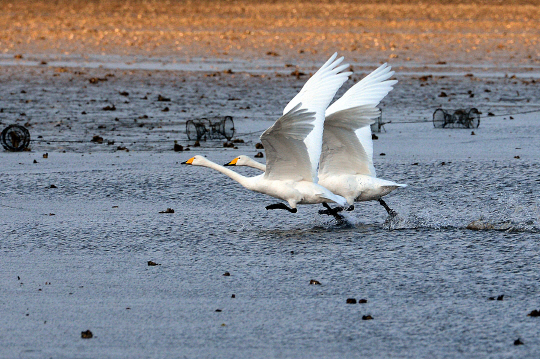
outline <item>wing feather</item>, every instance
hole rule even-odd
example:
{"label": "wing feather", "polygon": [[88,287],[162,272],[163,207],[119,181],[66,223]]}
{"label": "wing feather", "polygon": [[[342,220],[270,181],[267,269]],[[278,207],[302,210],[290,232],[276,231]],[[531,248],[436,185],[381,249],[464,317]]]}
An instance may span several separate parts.
{"label": "wing feather", "polygon": [[369,172],[364,174],[376,177],[376,170],[373,164],[373,142],[371,128],[370,126],[366,126],[355,130],[356,137],[357,137],[367,157],[366,158],[368,164]]}
{"label": "wing feather", "polygon": [[300,180],[312,181],[311,164],[309,156],[304,140],[314,128],[315,113],[303,108],[302,103],[298,103],[295,107],[281,117],[269,128],[261,135],[261,141],[264,147],[266,155],[266,165],[265,178],[272,179],[302,181]]}
{"label": "wing feather", "polygon": [[328,116],[326,120],[323,136],[322,154],[320,162],[319,173],[320,176],[344,174],[349,174],[353,175],[360,174],[375,176],[375,171],[370,155],[372,158],[372,146],[369,154],[360,141],[356,132],[362,131],[372,123],[374,118],[378,117],[380,110],[373,106],[369,105],[365,105],[342,110],[334,113]]}
{"label": "wing feather", "polygon": [[[393,88],[398,80],[388,80],[394,73],[390,66],[385,63],[349,89],[343,96],[328,107],[325,113],[327,117],[323,137],[323,153],[321,157],[319,168],[320,174],[336,173],[363,174],[375,177],[376,173],[373,163],[373,144],[370,126],[365,125],[365,118],[373,119],[379,116],[373,110],[380,102]],[[355,122],[344,111],[356,107],[360,112],[367,111],[358,115],[358,126],[351,126],[351,121]],[[348,133],[345,128],[349,128]]]}
{"label": "wing feather", "polygon": [[334,53],[330,58],[306,83],[301,90],[287,105],[283,113],[287,113],[301,102],[303,107],[310,111],[315,113],[315,118],[313,123],[314,127],[310,134],[306,137],[304,141],[306,145],[311,165],[312,180],[317,182],[317,173],[319,161],[321,154],[323,130],[325,118],[325,111],[338,90],[348,78],[351,72],[341,72],[349,68],[348,64],[339,65],[343,62],[343,56],[337,59],[337,53]]}
{"label": "wing feather", "polygon": [[370,105],[377,106],[384,97],[393,89],[393,85],[397,84],[397,80],[388,80],[395,72],[391,71],[391,67],[385,63],[371,73],[349,89],[342,97],[334,102],[326,111],[326,116],[338,111],[353,107],[364,105]]}

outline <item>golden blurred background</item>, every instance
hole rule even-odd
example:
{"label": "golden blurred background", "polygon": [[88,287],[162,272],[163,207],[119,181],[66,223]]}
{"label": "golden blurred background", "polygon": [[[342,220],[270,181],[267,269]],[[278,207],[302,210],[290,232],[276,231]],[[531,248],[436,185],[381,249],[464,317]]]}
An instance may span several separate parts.
{"label": "golden blurred background", "polygon": [[43,55],[83,57],[98,55],[140,56],[150,58],[172,58],[179,61],[188,61],[195,58],[297,60],[308,59],[313,54],[337,51],[353,61],[380,61],[428,63],[512,63],[526,66],[540,63],[540,7],[538,1],[485,1],[473,3],[452,1],[415,2],[411,1],[248,1],[119,1],[42,1],[1,1],[0,6],[0,55],[5,56],[36,56]]}

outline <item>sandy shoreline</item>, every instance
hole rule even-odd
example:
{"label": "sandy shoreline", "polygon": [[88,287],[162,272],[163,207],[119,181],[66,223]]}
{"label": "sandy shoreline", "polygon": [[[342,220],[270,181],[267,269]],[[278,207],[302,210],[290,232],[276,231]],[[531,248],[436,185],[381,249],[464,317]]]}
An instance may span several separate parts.
{"label": "sandy shoreline", "polygon": [[[0,78],[3,91],[0,97],[0,126],[15,122],[29,125],[34,139],[80,141],[99,135],[139,150],[157,148],[133,143],[144,139],[151,141],[183,140],[184,122],[203,116],[234,115],[240,133],[250,133],[267,127],[279,114],[285,102],[335,50],[345,57],[355,74],[341,92],[385,61],[391,64],[400,83],[382,104],[385,121],[429,121],[436,107],[450,108],[475,107],[484,112],[499,115],[531,111],[539,108],[537,82],[540,77],[539,27],[540,7],[536,1],[486,1],[474,4],[446,1],[426,5],[410,1],[392,2],[258,2],[245,0],[237,2],[215,1],[196,2],[136,1],[127,4],[121,1],[1,2],[0,10]],[[75,150],[73,145],[53,146],[44,142],[42,150]],[[172,98],[170,103],[155,102],[159,94]],[[115,113],[101,110],[114,104]],[[91,78],[108,80],[91,84]],[[89,145],[81,145],[80,150],[90,150]],[[296,79],[295,71],[305,74]]]}
{"label": "sandy shoreline", "polygon": [[[385,121],[429,121],[436,107],[451,108],[476,107],[481,111],[498,115],[531,111],[539,108],[537,82],[540,77],[539,27],[540,7],[536,1],[486,1],[474,4],[446,1],[426,5],[410,1],[392,2],[258,2],[245,0],[237,2],[217,1],[192,2],[136,1],[127,4],[120,1],[17,2],[0,4],[0,76],[3,92],[0,96],[0,125],[16,122],[30,125],[32,133],[45,139],[80,141],[98,134],[140,150],[154,147],[134,145],[139,135],[150,141],[182,140],[185,121],[203,116],[233,115],[240,133],[250,133],[267,127],[279,114],[287,98],[291,98],[311,74],[336,50],[346,58],[355,74],[341,92],[385,61],[391,64],[400,83],[382,104]],[[72,145],[44,146],[45,150],[74,150]],[[171,104],[155,102],[160,93],[171,98]],[[109,105],[115,105],[116,112],[102,112]],[[91,78],[108,80],[91,84]],[[306,75],[296,78],[295,70]],[[245,139],[255,142],[256,136]],[[123,141],[122,136],[132,137]]]}
{"label": "sandy shoreline", "polygon": [[209,1],[199,2],[137,1],[126,4],[122,1],[102,2],[98,1],[32,2],[0,3],[0,53],[12,57],[18,55],[47,61],[64,57],[90,57],[94,55],[116,55],[131,58],[166,58],[172,61],[186,62],[202,58],[276,60],[286,62],[309,62],[325,53],[338,51],[355,62],[380,61],[414,62],[428,64],[446,63],[539,66],[540,8],[537,1],[511,2],[487,1],[475,5],[443,1],[430,5],[406,1],[400,3],[344,2],[299,2]]}

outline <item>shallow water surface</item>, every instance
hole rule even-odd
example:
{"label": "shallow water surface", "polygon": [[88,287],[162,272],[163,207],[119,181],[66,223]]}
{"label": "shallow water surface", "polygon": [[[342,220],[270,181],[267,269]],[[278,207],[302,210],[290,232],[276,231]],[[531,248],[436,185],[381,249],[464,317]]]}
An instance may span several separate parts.
{"label": "shallow water surface", "polygon": [[[379,176],[410,184],[387,197],[387,203],[401,215],[390,223],[383,208],[376,203],[361,203],[347,216],[349,223],[341,226],[317,214],[318,206],[301,206],[297,214],[263,209],[275,199],[248,192],[224,176],[205,168],[179,165],[192,154],[118,153],[93,154],[53,153],[33,164],[34,153],[2,154],[4,168],[0,193],[2,293],[0,297],[2,356],[9,357],[220,357],[231,358],[278,357],[386,357],[532,357],[540,351],[540,321],[526,315],[540,306],[539,217],[537,196],[539,164],[533,161],[518,162],[510,172],[501,161],[460,161],[444,164],[426,161],[416,165],[400,160],[379,161]],[[501,230],[468,230],[466,225],[479,218]],[[224,163],[232,156],[227,151],[206,153],[218,163]],[[80,339],[80,332],[89,329],[95,334],[92,340]],[[346,304],[346,298],[367,299],[366,304]],[[245,175],[256,174],[255,170],[238,168]],[[518,337],[526,344],[514,347],[513,343]],[[172,207],[175,214],[158,213]],[[504,294],[503,301],[487,299]],[[309,285],[311,279],[319,281],[322,285]],[[147,266],[149,259],[161,265]],[[369,314],[374,320],[361,320]]]}

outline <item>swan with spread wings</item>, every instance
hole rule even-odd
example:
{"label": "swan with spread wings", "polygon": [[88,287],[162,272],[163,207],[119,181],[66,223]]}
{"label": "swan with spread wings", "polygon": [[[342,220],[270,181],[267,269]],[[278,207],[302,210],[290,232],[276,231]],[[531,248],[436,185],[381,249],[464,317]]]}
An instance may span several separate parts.
{"label": "swan with spread wings", "polygon": [[[395,73],[385,63],[348,90],[343,96],[326,109],[320,161],[318,171],[318,183],[332,192],[345,198],[349,206],[349,209],[353,209],[354,202],[376,200],[385,208],[390,215],[395,215],[394,211],[385,203],[382,197],[399,187],[407,186],[376,177],[376,171],[373,164],[373,144],[370,125],[380,114],[380,110],[376,107],[385,96],[390,92],[397,81],[388,79]],[[240,155],[226,165],[247,166],[259,169],[264,171],[266,166],[244,155]],[[323,213],[337,215],[326,205],[327,209],[319,212]],[[306,143],[308,148],[314,144]]]}
{"label": "swan with spread wings", "polygon": [[337,52],[309,79],[301,90],[287,105],[284,110],[284,114],[269,128],[260,137],[265,149],[267,161],[264,174],[253,177],[246,177],[206,159],[202,156],[196,156],[189,159],[183,164],[208,167],[216,170],[228,176],[250,190],[268,195],[286,201],[290,207],[281,202],[267,206],[266,209],[285,209],[296,214],[298,204],[310,204],[334,202],[342,206],[347,204],[346,200],[341,196],[335,194],[317,183],[317,172],[319,160],[321,154],[323,130],[326,109],[340,87],[348,78],[351,72],[342,72],[350,66],[342,63],[343,57],[336,59]]}

